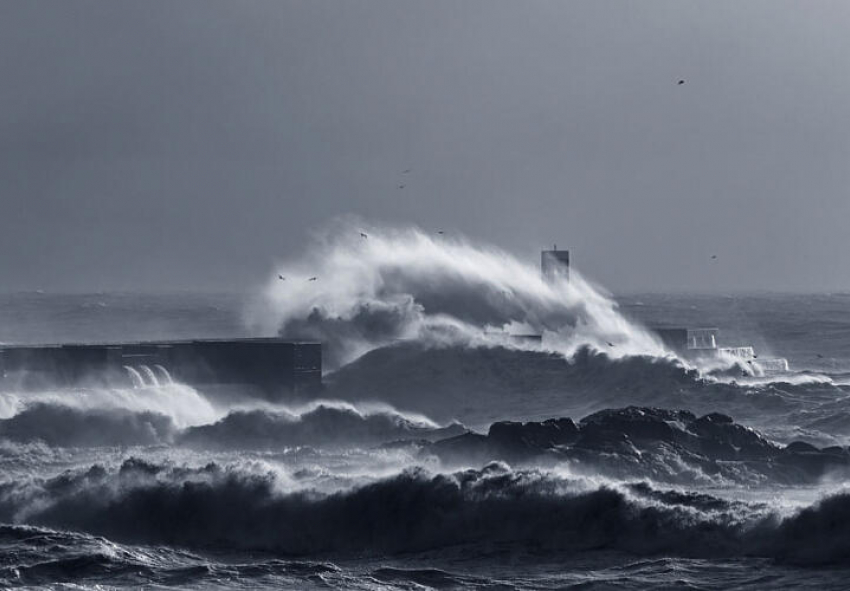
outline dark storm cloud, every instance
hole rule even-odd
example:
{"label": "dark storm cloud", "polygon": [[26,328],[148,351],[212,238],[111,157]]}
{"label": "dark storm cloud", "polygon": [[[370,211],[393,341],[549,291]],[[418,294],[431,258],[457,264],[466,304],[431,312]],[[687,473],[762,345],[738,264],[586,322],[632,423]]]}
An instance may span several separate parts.
{"label": "dark storm cloud", "polygon": [[848,248],[850,126],[848,68],[850,8],[840,2],[652,3],[362,2],[8,2],[0,2],[0,153],[0,272],[4,289],[197,288],[241,289],[264,278],[277,258],[295,254],[309,228],[341,213],[457,230],[532,257],[539,245],[553,241],[573,247],[578,265],[613,288],[745,289],[749,288],[812,289],[850,286],[843,254]]}

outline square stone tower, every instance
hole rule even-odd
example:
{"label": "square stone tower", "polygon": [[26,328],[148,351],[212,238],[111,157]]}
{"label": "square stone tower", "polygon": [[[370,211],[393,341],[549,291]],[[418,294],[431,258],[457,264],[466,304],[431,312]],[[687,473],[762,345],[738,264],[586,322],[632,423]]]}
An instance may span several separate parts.
{"label": "square stone tower", "polygon": [[570,261],[569,250],[558,250],[556,245],[552,250],[545,250],[541,252],[541,270],[543,279],[548,282],[553,282],[557,279],[569,280],[569,269]]}

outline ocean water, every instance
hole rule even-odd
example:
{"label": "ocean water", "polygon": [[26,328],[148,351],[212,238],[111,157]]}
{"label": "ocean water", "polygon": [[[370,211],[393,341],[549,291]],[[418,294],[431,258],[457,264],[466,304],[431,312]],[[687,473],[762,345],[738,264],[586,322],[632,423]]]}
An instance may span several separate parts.
{"label": "ocean water", "polygon": [[[288,284],[271,278],[265,292],[248,297],[216,294],[9,294],[0,296],[0,343],[106,341],[283,334],[323,339],[330,351],[321,399],[285,398],[274,404],[245,397],[226,403],[188,385],[67,387],[26,392],[6,383],[0,391],[0,585],[39,588],[544,589],[845,589],[850,579],[850,492],[846,487],[850,433],[850,294],[605,295],[576,275],[570,285],[545,286],[531,266],[488,247],[374,230],[354,261],[344,258],[351,245],[330,243],[285,267]],[[664,350],[645,327],[659,324],[719,328],[721,345],[753,345],[761,356],[785,356],[791,369],[782,375],[752,375],[740,361],[698,365]],[[579,425],[560,442],[525,433],[500,439],[488,428],[496,421],[537,421],[571,416]],[[544,334],[541,346],[505,337],[510,332]],[[631,407],[690,411],[683,414],[647,410],[604,412]]]}

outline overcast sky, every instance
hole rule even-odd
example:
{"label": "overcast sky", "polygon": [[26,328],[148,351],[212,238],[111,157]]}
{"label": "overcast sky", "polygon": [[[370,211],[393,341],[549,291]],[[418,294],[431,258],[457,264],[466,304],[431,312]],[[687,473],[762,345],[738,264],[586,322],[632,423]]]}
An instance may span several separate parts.
{"label": "overcast sky", "polygon": [[577,267],[614,290],[850,290],[850,2],[551,1],[234,1],[0,0],[0,290],[245,290],[269,277],[275,262],[300,251],[311,229],[341,214],[457,232],[494,243],[536,263],[540,247],[553,242],[572,249]]}

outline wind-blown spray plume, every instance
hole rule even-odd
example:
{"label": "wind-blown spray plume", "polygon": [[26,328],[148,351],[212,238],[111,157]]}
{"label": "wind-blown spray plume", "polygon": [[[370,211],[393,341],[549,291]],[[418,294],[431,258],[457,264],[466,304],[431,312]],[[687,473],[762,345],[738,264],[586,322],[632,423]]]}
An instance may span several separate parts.
{"label": "wind-blown spray plume", "polygon": [[[437,344],[528,346],[510,338],[510,334],[543,334],[545,348],[570,355],[581,345],[590,345],[615,356],[639,354],[663,355],[663,348],[652,335],[627,320],[617,310],[617,305],[572,270],[570,280],[543,281],[539,269],[495,247],[429,235],[417,228],[367,228],[349,221],[336,223],[320,235],[302,259],[284,264],[274,275],[253,321],[268,332],[276,331],[285,337],[321,340],[326,344],[326,361],[331,368],[349,362],[368,351],[402,339]],[[364,228],[368,238],[359,233]]]}
{"label": "wind-blown spray plume", "polygon": [[101,387],[47,390],[35,392],[0,392],[0,420],[13,417],[27,408],[34,406],[58,406],[78,410],[84,413],[92,411],[121,411],[133,413],[150,413],[167,417],[178,427],[185,427],[208,423],[220,419],[220,414],[206,398],[193,388],[182,384],[170,384],[140,388],[113,388]]}

